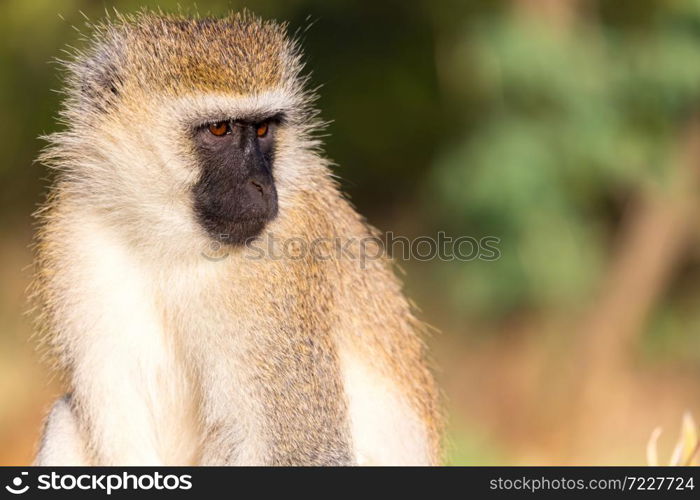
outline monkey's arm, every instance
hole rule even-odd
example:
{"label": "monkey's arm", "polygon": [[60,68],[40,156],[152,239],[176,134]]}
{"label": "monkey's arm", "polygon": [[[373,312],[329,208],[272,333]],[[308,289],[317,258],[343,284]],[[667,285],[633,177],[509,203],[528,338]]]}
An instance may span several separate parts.
{"label": "monkey's arm", "polygon": [[[201,464],[206,465],[349,465],[354,463],[339,365],[328,312],[332,305],[326,287],[327,271],[311,260],[251,261],[235,268],[235,276],[229,275],[227,302],[218,308],[211,308],[212,293],[206,295],[209,313],[226,314],[230,319],[222,321],[213,316],[205,321],[207,328],[187,337],[193,343],[186,348],[192,360],[200,360],[199,376],[205,437]],[[198,310],[201,320],[208,309],[201,306]],[[243,289],[246,293],[233,293]]]}
{"label": "monkey's arm", "polygon": [[[258,336],[256,345],[246,346],[246,368],[232,368],[237,360],[235,352],[206,358],[208,382],[203,386],[205,438],[201,465],[214,465],[333,466],[354,464],[340,378],[335,357],[324,339],[312,336],[316,333],[286,326],[275,333],[276,339],[262,341]],[[259,344],[267,344],[259,351]],[[227,391],[228,386],[236,389]]]}
{"label": "monkey's arm", "polygon": [[[342,259],[338,262],[343,286],[340,292],[343,306],[338,315],[337,334],[345,391],[349,404],[349,411],[354,447],[359,463],[365,465],[428,465],[441,463],[441,416],[438,390],[428,364],[425,345],[422,338],[427,326],[415,318],[410,305],[402,293],[402,285],[395,275],[392,262],[373,247],[367,245],[362,266],[350,259]],[[354,218],[351,207],[343,203],[342,211],[355,241],[367,241],[373,230]],[[344,234],[339,228],[335,233]]]}
{"label": "monkey's arm", "polygon": [[[156,423],[153,408],[158,366],[161,362],[159,343],[161,337],[147,296],[142,293],[139,271],[130,261],[129,254],[111,234],[85,214],[81,218],[67,213],[51,231],[50,252],[45,252],[43,263],[46,275],[43,292],[50,311],[50,341],[62,355],[62,361],[69,375],[72,407],[81,409],[72,416],[79,419],[86,443],[93,452],[96,465],[160,465],[162,461],[157,450]],[[59,402],[55,415],[59,422],[68,421],[68,406]],[[63,439],[53,439],[53,450],[63,445]],[[54,424],[49,421],[48,434],[53,435]]]}
{"label": "monkey's arm", "polygon": [[66,395],[55,402],[47,418],[34,465],[41,466],[86,466],[90,465],[84,439],[79,428],[71,403],[70,396]]}

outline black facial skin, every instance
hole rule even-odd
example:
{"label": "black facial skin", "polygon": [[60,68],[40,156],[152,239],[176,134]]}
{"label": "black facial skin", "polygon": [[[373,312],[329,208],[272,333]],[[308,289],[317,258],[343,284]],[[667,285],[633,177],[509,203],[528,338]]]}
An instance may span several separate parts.
{"label": "black facial skin", "polygon": [[[214,134],[207,125],[196,128],[193,138],[201,169],[200,177],[193,189],[195,212],[199,222],[212,238],[231,245],[243,245],[246,241],[259,235],[270,220],[274,219],[278,212],[277,195],[272,171],[274,156],[274,138],[279,120],[273,117],[267,120],[251,121],[239,120],[226,122],[226,134],[219,136]],[[260,138],[257,132],[258,126],[267,124],[267,133]]]}

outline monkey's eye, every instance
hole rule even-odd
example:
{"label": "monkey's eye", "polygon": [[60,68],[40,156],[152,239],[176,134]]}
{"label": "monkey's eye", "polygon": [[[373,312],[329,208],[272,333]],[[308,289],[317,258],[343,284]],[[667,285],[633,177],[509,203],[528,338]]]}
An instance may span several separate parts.
{"label": "monkey's eye", "polygon": [[230,132],[230,124],[227,122],[221,121],[223,122],[217,122],[209,125],[208,128],[209,132],[214,135],[220,137],[225,135]]}
{"label": "monkey's eye", "polygon": [[263,123],[257,125],[257,127],[256,131],[257,137],[261,138],[265,137],[268,133],[269,127],[267,122],[263,122]]}

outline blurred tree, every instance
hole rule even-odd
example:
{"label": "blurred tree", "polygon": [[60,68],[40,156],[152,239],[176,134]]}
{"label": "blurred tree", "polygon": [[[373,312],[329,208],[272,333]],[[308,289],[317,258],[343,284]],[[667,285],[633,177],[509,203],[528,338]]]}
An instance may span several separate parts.
{"label": "blurred tree", "polygon": [[[675,169],[679,135],[689,117],[696,112],[700,91],[700,66],[694,62],[700,50],[700,2],[647,3],[643,23],[625,25],[625,9],[591,8],[565,30],[531,8],[504,16],[482,16],[469,22],[461,39],[454,41],[444,78],[455,102],[470,103],[478,99],[480,111],[478,127],[466,129],[462,140],[442,152],[432,175],[434,193],[445,198],[438,216],[451,221],[453,230],[468,228],[471,233],[495,235],[501,237],[502,259],[496,263],[457,263],[443,271],[453,277],[453,298],[460,307],[483,314],[500,316],[521,307],[569,307],[588,295],[598,282],[609,245],[610,226],[627,198],[652,189],[664,188]],[[475,91],[477,97],[460,95],[460,89]]]}

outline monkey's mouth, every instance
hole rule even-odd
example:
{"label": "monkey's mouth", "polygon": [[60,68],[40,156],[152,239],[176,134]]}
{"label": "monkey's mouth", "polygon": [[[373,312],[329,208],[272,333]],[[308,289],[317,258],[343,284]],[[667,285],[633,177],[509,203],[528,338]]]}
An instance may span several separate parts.
{"label": "monkey's mouth", "polygon": [[195,187],[195,209],[199,223],[206,230],[210,237],[222,243],[233,245],[243,245],[248,241],[260,235],[268,223],[275,218],[278,212],[277,194],[274,184],[270,183],[266,185],[256,181],[248,181],[241,188],[222,193],[216,189],[199,183]]}

